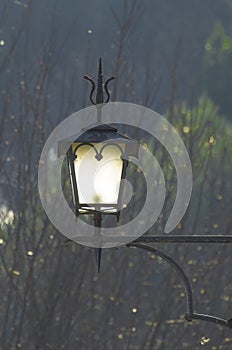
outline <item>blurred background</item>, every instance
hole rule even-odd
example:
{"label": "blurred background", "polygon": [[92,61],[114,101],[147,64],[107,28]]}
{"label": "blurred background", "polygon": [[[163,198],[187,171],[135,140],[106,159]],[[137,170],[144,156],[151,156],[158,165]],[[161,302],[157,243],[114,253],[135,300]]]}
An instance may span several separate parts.
{"label": "blurred background", "polygon": [[[148,0],[144,1],[128,0],[109,1],[75,0],[0,0],[0,271],[0,350],[22,349],[33,350],[65,349],[92,350],[110,349],[117,350],[169,350],[192,349],[230,350],[232,345],[232,331],[213,324],[195,321],[190,324],[184,320],[186,305],[184,289],[176,273],[161,259],[138,249],[120,248],[116,250],[104,250],[101,272],[97,274],[93,251],[89,248],[72,243],[65,245],[65,239],[50,223],[42,207],[38,194],[37,175],[39,157],[48,136],[58,123],[74,112],[90,105],[88,84],[83,79],[84,73],[96,78],[98,57],[103,56],[105,76],[117,75],[111,86],[112,101],[130,102],[146,106],[165,116],[175,127],[186,144],[192,162],[194,182],[192,197],[188,211],[173,234],[232,234],[232,186],[231,179],[232,155],[232,0],[185,1],[181,0]],[[179,262],[190,278],[193,287],[196,312],[212,314],[230,319],[232,312],[231,246],[207,244],[156,244]],[[158,157],[164,171],[167,187],[166,204],[158,220],[148,234],[161,234],[176,195],[176,175],[172,161],[164,149],[148,135],[131,132]],[[144,191],[140,175],[134,177],[136,192]]]}

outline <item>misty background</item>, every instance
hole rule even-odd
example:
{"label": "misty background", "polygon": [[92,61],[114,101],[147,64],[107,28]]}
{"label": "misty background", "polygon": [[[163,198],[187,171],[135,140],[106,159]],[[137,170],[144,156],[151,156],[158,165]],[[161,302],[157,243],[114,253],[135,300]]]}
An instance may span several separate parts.
{"label": "misty background", "polygon": [[[0,0],[0,6],[0,261],[0,297],[0,350],[20,349],[37,350],[54,349],[78,350],[113,349],[148,350],[153,349],[168,350],[193,349],[230,350],[232,340],[231,330],[218,325],[196,321],[189,323],[183,318],[186,312],[184,289],[177,275],[160,258],[137,249],[122,248],[115,250],[104,250],[101,272],[97,275],[93,250],[73,243],[65,244],[65,239],[51,224],[45,214],[38,195],[37,172],[40,154],[48,136],[58,123],[74,112],[90,105],[89,97],[90,87],[83,77],[84,73],[96,78],[98,58],[102,56],[104,63],[103,70],[105,78],[115,74],[117,78],[111,85],[111,100],[141,104],[165,116],[176,128],[186,145],[192,162],[194,181],[193,193],[188,211],[173,233],[180,234],[232,234],[231,204],[232,122],[232,0],[208,0],[200,1],[166,0],[140,1],[132,0],[108,1],[40,0],[22,1]],[[196,312],[211,314],[228,319],[232,317],[231,249],[230,245],[194,244],[156,244],[179,262],[189,277],[193,287]],[[161,235],[174,200],[176,191],[176,173],[170,158],[158,143],[147,135],[132,132],[154,153],[162,166],[167,184],[166,204],[163,213],[148,233]],[[134,183],[138,193],[144,189],[140,176],[135,176]]]}

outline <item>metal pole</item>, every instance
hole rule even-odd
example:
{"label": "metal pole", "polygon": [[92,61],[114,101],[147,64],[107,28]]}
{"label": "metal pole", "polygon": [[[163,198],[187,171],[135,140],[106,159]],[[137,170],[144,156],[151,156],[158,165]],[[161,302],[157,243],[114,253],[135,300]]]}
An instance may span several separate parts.
{"label": "metal pole", "polygon": [[[98,238],[101,234],[101,228],[102,216],[101,212],[96,210],[94,213],[94,218],[95,234]],[[97,271],[100,272],[101,261],[102,253],[102,248],[94,248],[95,252],[95,256],[97,265]]]}

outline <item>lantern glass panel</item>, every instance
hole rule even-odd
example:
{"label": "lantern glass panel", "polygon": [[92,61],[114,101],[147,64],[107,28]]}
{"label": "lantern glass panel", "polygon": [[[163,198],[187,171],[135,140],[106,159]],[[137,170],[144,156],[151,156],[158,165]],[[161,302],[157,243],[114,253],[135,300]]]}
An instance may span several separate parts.
{"label": "lantern glass panel", "polygon": [[[118,202],[120,183],[122,175],[123,161],[121,158],[122,153],[125,149],[125,144],[118,145],[121,147],[122,151],[114,145],[107,145],[103,143],[92,143],[93,148],[89,145],[74,143],[72,145],[72,149],[76,156],[74,163],[75,174],[78,192],[79,200],[81,207],[85,205],[91,206],[100,205],[108,206],[113,205],[115,206]],[[102,146],[104,148],[101,153]]]}

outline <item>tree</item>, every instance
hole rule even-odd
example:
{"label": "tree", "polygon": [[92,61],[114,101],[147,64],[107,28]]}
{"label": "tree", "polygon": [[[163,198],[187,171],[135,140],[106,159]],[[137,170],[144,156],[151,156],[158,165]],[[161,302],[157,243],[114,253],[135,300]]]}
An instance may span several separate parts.
{"label": "tree", "polygon": [[232,87],[232,74],[231,70],[232,60],[232,37],[226,34],[222,24],[223,23],[217,22],[213,31],[208,38],[205,45],[205,73],[206,77],[205,82],[205,87],[209,95],[215,102],[220,108],[220,112],[226,115],[231,121],[231,116],[232,104],[229,91],[231,91]]}

